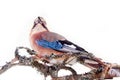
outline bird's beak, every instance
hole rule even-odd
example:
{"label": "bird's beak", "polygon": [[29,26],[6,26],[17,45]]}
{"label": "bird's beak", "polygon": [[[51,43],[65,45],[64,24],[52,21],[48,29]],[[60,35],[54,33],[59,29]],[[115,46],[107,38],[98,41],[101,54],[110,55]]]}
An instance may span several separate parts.
{"label": "bird's beak", "polygon": [[37,24],[41,24],[45,29],[47,29],[46,24],[46,22],[42,20],[44,19],[41,17],[37,17],[34,22],[34,24],[32,30],[35,26],[36,27]]}

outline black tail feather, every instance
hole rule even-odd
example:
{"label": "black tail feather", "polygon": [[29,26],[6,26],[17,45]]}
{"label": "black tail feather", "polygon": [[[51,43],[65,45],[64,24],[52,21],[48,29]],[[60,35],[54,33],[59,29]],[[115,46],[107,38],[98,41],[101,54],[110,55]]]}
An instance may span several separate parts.
{"label": "black tail feather", "polygon": [[88,51],[87,51],[83,48],[67,40],[63,40],[63,42],[61,39],[60,43],[64,45],[65,44],[69,45],[73,45],[77,48],[75,49],[81,51],[88,53]]}

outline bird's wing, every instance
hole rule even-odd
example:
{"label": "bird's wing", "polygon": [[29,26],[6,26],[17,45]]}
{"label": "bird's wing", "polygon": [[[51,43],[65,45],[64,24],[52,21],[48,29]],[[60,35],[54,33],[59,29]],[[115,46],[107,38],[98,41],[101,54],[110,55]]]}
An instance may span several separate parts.
{"label": "bird's wing", "polygon": [[50,32],[46,32],[41,34],[41,39],[36,41],[38,42],[37,43],[38,45],[46,48],[50,48],[55,50],[65,52],[78,53],[82,51],[84,52],[88,52],[86,50],[69,41],[67,40],[62,36],[56,33]]}
{"label": "bird's wing", "polygon": [[68,51],[69,51],[73,53],[78,53],[76,52],[80,53],[78,52],[84,52],[88,53],[86,50],[79,46],[75,44],[68,40],[59,40],[59,42],[63,45],[64,45],[62,49],[61,50],[65,51],[63,50]]}
{"label": "bird's wing", "polygon": [[60,40],[66,40],[65,37],[62,36],[56,33],[47,31],[45,33],[44,31],[41,35],[41,38],[44,40],[46,40],[50,42],[52,42]]}

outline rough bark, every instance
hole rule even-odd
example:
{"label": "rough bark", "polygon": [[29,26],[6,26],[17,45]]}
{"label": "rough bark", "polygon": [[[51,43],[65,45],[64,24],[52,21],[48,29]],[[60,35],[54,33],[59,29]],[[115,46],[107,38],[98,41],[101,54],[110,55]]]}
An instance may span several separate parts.
{"label": "rough bark", "polygon": [[[104,62],[104,65],[101,65],[99,60],[97,61],[96,57],[93,56],[93,54],[89,54],[89,56],[87,53],[83,54],[75,55],[77,54],[67,54],[64,56],[65,57],[65,60],[63,64],[55,64],[51,66],[47,65],[50,64],[45,60],[40,61],[34,57],[32,56],[31,57],[21,56],[19,51],[21,49],[26,49],[26,50],[30,55],[36,55],[34,51],[28,48],[24,47],[20,47],[15,50],[15,58],[11,60],[11,61],[7,63],[3,66],[2,66],[0,70],[0,74],[4,73],[7,70],[14,66],[29,66],[34,67],[46,77],[49,75],[52,77],[52,80],[98,80],[111,79],[115,77],[120,77],[120,65],[113,63]],[[84,65],[85,66],[89,67],[91,70],[91,71],[84,74],[77,74],[75,70],[73,68],[66,66],[67,62],[68,64],[70,60],[71,62],[71,56],[73,60],[75,58],[77,61],[78,62]],[[71,71],[73,73],[70,75],[59,77],[58,75],[58,71],[61,69],[63,69]],[[48,58],[57,58],[64,57],[61,55],[58,55],[53,57],[49,56],[46,57]],[[18,63],[15,62],[18,61]],[[84,57],[86,58],[83,58]]]}

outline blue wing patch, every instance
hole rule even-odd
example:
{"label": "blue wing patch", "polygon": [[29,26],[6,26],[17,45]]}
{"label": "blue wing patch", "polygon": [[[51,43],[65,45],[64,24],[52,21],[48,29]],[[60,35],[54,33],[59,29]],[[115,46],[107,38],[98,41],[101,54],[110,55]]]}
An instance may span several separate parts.
{"label": "blue wing patch", "polygon": [[38,40],[36,41],[38,45],[46,48],[51,48],[57,50],[61,49],[63,46],[59,41],[56,41],[50,42],[46,40]]}

